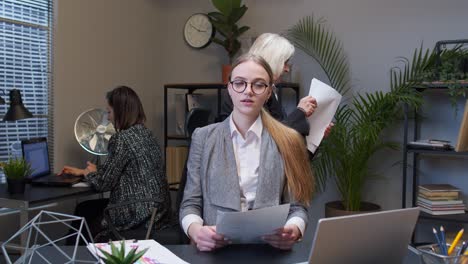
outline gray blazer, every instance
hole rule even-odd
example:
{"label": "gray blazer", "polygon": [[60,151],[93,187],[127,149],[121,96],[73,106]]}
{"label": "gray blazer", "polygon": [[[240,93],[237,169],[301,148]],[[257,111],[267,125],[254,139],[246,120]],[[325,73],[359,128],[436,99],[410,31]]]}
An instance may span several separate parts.
{"label": "gray blazer", "polygon": [[[229,118],[222,122],[196,129],[193,134],[187,166],[187,181],[184,192],[184,197],[180,207],[180,222],[186,215],[193,214],[199,215],[203,219],[205,225],[216,225],[217,211],[241,211],[241,194],[232,141],[230,133]],[[291,203],[288,219],[294,216],[301,217],[307,224],[307,207],[294,201],[290,201],[288,192],[285,186],[285,179],[283,160],[273,139],[267,131],[263,129],[262,135],[258,185],[253,210],[287,203]]]}

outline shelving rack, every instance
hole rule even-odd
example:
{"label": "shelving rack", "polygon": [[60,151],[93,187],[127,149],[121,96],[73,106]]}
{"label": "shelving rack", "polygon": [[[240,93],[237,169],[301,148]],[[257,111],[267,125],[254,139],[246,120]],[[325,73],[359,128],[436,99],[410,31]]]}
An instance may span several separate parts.
{"label": "shelving rack", "polygon": [[[453,150],[423,149],[415,148],[409,145],[409,141],[415,141],[420,139],[421,125],[417,112],[414,110],[414,127],[411,140],[409,140],[409,124],[410,126],[409,114],[410,108],[405,104],[404,111],[404,128],[403,151],[403,167],[402,198],[402,208],[407,207],[408,199],[406,192],[408,187],[407,184],[408,177],[410,177],[411,182],[411,205],[416,207],[417,193],[417,188],[419,184],[419,174],[418,176],[419,161],[425,156],[452,157],[468,158],[468,152],[456,152]],[[464,223],[468,223],[468,214],[442,215],[432,215],[421,211],[420,215],[420,219],[427,219],[447,222]],[[431,83],[421,87],[414,87],[418,92],[444,91],[448,91],[448,87],[440,83]],[[410,157],[412,161],[411,173],[408,176],[408,160]],[[463,84],[463,86],[468,87],[468,85]],[[408,157],[410,153],[412,156]]]}

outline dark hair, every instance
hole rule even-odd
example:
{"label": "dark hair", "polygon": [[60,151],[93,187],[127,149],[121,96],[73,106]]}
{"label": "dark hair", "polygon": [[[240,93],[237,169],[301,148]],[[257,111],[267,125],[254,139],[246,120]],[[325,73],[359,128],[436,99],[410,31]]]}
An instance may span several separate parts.
{"label": "dark hair", "polygon": [[120,86],[115,88],[107,93],[106,98],[110,107],[112,107],[114,115],[114,123],[116,130],[123,130],[127,129],[136,124],[143,124],[146,120],[146,118],[142,104],[138,96],[134,90],[126,86]]}

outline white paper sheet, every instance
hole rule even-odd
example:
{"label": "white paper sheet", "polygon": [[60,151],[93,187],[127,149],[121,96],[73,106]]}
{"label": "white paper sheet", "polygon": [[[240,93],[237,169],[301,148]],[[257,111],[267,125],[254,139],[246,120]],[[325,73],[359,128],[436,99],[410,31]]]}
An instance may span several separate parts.
{"label": "white paper sheet", "polygon": [[218,211],[216,229],[217,233],[225,235],[229,239],[235,244],[258,243],[266,243],[261,238],[261,236],[274,233],[274,230],[284,226],[289,212],[290,204],[284,204],[282,205],[259,209],[242,212],[222,212]]}
{"label": "white paper sheet", "polygon": [[[189,264],[178,257],[166,248],[161,245],[157,242],[153,240],[138,240],[140,241],[126,240],[125,243],[125,252],[128,253],[132,249],[138,246],[137,252],[144,249],[148,248],[148,251],[134,264],[166,263],[177,264]],[[109,253],[111,252],[111,248],[109,243],[90,243],[87,247],[92,254],[96,256],[103,256],[101,252],[97,248],[104,250]],[[117,247],[119,249],[121,245],[121,241],[112,241]]]}
{"label": "white paper sheet", "polygon": [[324,133],[329,124],[331,123],[338,107],[340,103],[342,96],[335,89],[324,83],[315,78],[312,79],[309,91],[309,95],[315,98],[317,102],[317,107],[312,115],[308,119],[310,127],[309,135],[306,138],[307,143],[307,147],[313,154],[323,138]]}

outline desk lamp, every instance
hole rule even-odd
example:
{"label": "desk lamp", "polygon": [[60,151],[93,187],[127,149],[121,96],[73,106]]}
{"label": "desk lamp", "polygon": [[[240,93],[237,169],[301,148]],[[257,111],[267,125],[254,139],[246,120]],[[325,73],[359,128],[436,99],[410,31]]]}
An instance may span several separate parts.
{"label": "desk lamp", "polygon": [[[31,118],[33,117],[32,113],[28,110],[27,110],[22,101],[21,95],[20,91],[16,89],[12,89],[9,94],[10,100],[10,106],[8,110],[3,119],[3,121],[14,121],[22,119]],[[0,104],[5,103],[4,99],[0,99]]]}

